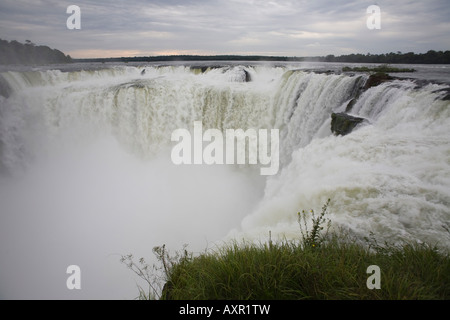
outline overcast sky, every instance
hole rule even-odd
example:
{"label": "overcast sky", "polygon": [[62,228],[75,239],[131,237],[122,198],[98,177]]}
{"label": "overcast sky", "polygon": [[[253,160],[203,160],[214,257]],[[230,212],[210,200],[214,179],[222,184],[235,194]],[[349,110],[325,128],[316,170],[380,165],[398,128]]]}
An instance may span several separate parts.
{"label": "overcast sky", "polygon": [[[450,50],[450,0],[413,1],[409,0],[367,0],[282,0],[278,1],[248,0],[111,0],[107,1],[77,0],[68,2],[59,0],[0,0],[0,39],[24,41],[29,40],[36,44],[56,48],[75,58],[137,56],[172,54],[245,54],[295,56],[321,56],[329,54],[408,52],[423,53],[429,50]],[[81,30],[69,30],[65,24],[69,16],[66,12],[68,5],[78,5],[81,10]],[[381,30],[369,30],[365,24],[370,15],[366,11],[367,7],[374,4],[381,8]]]}

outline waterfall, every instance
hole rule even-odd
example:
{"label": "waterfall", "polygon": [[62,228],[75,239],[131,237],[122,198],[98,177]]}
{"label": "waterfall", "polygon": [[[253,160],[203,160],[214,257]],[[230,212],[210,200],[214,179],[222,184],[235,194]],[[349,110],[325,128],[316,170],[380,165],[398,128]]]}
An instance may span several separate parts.
{"label": "waterfall", "polygon": [[[106,274],[110,272],[117,279],[126,277],[111,255],[134,253],[148,256],[153,246],[165,244],[176,249],[186,242],[192,250],[202,251],[208,244],[230,238],[267,239],[270,230],[272,237],[299,238],[297,211],[313,209],[319,210],[330,197],[330,217],[333,227],[349,230],[361,239],[372,233],[382,241],[424,241],[449,247],[450,243],[450,138],[450,102],[446,97],[448,86],[440,84],[419,84],[412,80],[392,80],[364,90],[368,76],[363,74],[322,73],[296,69],[292,66],[230,65],[218,66],[112,66],[73,70],[9,71],[0,74],[0,246],[4,254],[0,264],[0,280],[6,296],[49,297],[64,298],[71,294],[53,277],[70,264],[78,264],[96,276],[90,279],[97,289],[82,290],[85,298],[108,297],[117,291]],[[218,129],[225,133],[227,129],[279,129],[280,170],[275,176],[262,177],[252,166],[176,165],[170,161],[172,132],[177,129],[192,129],[195,121],[201,121],[204,130]],[[345,136],[335,136],[330,129],[332,112],[346,112],[368,120]],[[15,274],[17,264],[30,265],[38,276]],[[132,295],[136,288],[132,285],[127,290]]]}
{"label": "waterfall", "polygon": [[[90,126],[89,130],[112,132],[125,147],[145,157],[153,155],[170,143],[170,135],[176,128],[191,128],[194,121],[202,121],[205,128],[228,129],[280,129],[282,136],[281,156],[285,164],[290,158],[291,154],[296,148],[305,146],[316,136],[329,135],[330,112],[339,108],[342,104],[355,96],[355,89],[361,85],[361,77],[352,77],[341,75],[328,75],[286,70],[282,68],[215,68],[199,74],[196,69],[181,67],[146,68],[145,74],[141,76],[141,69],[128,67],[92,71],[64,72],[54,70],[43,72],[8,72],[1,75],[13,92],[11,97],[1,102],[5,120],[1,136],[4,144],[2,161],[3,166],[17,166],[21,151],[16,150],[18,145],[23,145],[27,152],[36,153],[42,146],[35,143],[36,134],[44,139],[43,146],[73,125]],[[245,74],[251,74],[252,81],[245,83]]]}

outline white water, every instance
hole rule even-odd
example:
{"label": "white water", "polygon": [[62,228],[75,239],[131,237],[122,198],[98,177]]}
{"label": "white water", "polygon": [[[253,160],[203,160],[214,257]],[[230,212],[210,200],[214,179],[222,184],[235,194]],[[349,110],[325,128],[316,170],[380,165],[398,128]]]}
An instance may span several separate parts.
{"label": "white water", "polygon": [[[154,246],[166,244],[169,249],[178,250],[185,242],[193,251],[202,251],[216,242],[231,237],[266,240],[270,230],[273,237],[300,237],[296,213],[302,210],[319,209],[331,197],[330,216],[334,226],[343,226],[363,237],[372,232],[380,239],[390,241],[409,240],[433,242],[449,248],[450,235],[445,228],[450,228],[450,103],[439,99],[443,85],[430,85],[417,89],[412,81],[394,81],[369,89],[360,96],[351,113],[368,118],[370,123],[343,137],[334,137],[330,131],[331,111],[344,111],[347,103],[364,83],[366,76],[330,75],[290,70],[286,67],[245,66],[253,81],[245,83],[244,67],[236,66],[212,69],[202,73],[184,66],[150,67],[141,75],[142,67],[116,67],[107,69],[64,72],[56,70],[28,72],[5,72],[1,75],[10,88],[9,98],[0,97],[0,209],[0,298],[98,298],[131,299],[138,293],[131,274],[119,261],[121,254],[149,257]],[[280,129],[280,154],[282,167],[278,175],[267,178],[258,175],[259,170],[249,166],[175,166],[170,162],[171,132],[178,128],[191,128],[195,120],[202,120],[205,128]],[[82,272],[82,291],[67,291],[65,269],[72,264],[80,265]]]}

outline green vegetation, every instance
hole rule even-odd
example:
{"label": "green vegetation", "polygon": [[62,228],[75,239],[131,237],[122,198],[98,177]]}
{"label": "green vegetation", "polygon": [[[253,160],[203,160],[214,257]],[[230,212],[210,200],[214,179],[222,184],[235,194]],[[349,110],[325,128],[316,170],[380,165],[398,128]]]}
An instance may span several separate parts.
{"label": "green vegetation", "polygon": [[342,62],[365,63],[381,63],[385,64],[387,63],[410,64],[450,64],[450,51],[440,51],[430,50],[425,53],[421,53],[417,54],[412,52],[404,53],[399,51],[395,53],[393,52],[382,54],[373,54],[367,53],[366,55],[362,54],[353,54],[337,56],[332,55],[328,55],[325,57],[318,57],[318,61],[335,62]]}
{"label": "green vegetation", "polygon": [[365,67],[367,66],[361,67],[354,67],[352,68],[347,66],[342,68],[343,73],[344,72],[351,72],[349,71],[358,72],[365,72],[386,73],[390,73],[409,72],[413,72],[417,71],[415,69],[407,68],[400,68],[392,67],[388,65],[380,65],[382,66],[372,67]]}
{"label": "green vegetation", "polygon": [[65,63],[72,62],[71,56],[66,56],[64,53],[56,49],[52,49],[47,46],[37,46],[28,39],[25,44],[20,43],[14,40],[9,42],[5,40],[0,39],[0,64],[40,65],[54,63]]}
{"label": "green vegetation", "polygon": [[[348,235],[328,234],[329,221],[326,217],[328,202],[319,215],[315,215],[314,211],[298,213],[298,219],[302,237],[297,241],[283,241],[279,243],[268,242],[263,244],[239,243],[228,244],[214,251],[195,256],[184,249],[181,253],[171,256],[163,246],[153,249],[161,265],[151,267],[142,259],[135,263],[132,256],[122,257],[122,261],[149,285],[148,294],[140,287],[140,299],[156,298],[165,299],[211,300],[215,299],[226,300],[231,299],[250,300],[332,299],[336,300],[347,299],[450,299],[450,253],[440,251],[435,247],[423,244],[380,245],[374,240],[367,237],[365,246]],[[380,267],[380,289],[369,289],[367,285],[369,276],[367,268],[373,265]],[[161,284],[156,286],[157,281],[164,281],[164,289]]]}

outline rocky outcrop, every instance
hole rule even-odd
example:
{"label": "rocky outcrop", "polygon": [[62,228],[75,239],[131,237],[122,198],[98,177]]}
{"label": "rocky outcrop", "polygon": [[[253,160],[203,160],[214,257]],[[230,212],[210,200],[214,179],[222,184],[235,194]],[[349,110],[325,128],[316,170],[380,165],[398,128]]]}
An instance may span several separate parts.
{"label": "rocky outcrop", "polygon": [[392,80],[395,78],[386,73],[378,72],[379,73],[371,74],[368,78],[364,87],[364,90],[366,90],[372,87],[377,86],[382,83],[388,81]]}
{"label": "rocky outcrop", "polygon": [[446,88],[441,88],[437,90],[436,90],[432,92],[438,94],[438,99],[445,101],[446,101],[450,100],[450,88],[448,87],[444,87]]}
{"label": "rocky outcrop", "polygon": [[6,98],[8,98],[11,93],[12,90],[11,89],[7,82],[4,79],[0,73],[0,96],[2,96]]}
{"label": "rocky outcrop", "polygon": [[349,115],[350,114],[342,113],[332,113],[331,118],[332,118],[331,125],[331,131],[336,135],[341,135],[343,136],[348,134],[352,132],[356,126],[366,121],[366,119]]}
{"label": "rocky outcrop", "polygon": [[216,68],[213,66],[214,67],[208,66],[191,66],[190,69],[191,70],[196,74],[204,73],[210,69]]}
{"label": "rocky outcrop", "polygon": [[250,73],[248,71],[244,69],[245,77],[245,82],[251,82],[252,80]]}
{"label": "rocky outcrop", "polygon": [[374,74],[369,75],[369,76],[363,85],[358,88],[358,90],[354,96],[348,103],[345,110],[346,113],[350,112],[362,93],[372,87],[378,86],[382,83],[387,81],[394,80],[395,78],[385,73],[379,72]]}

